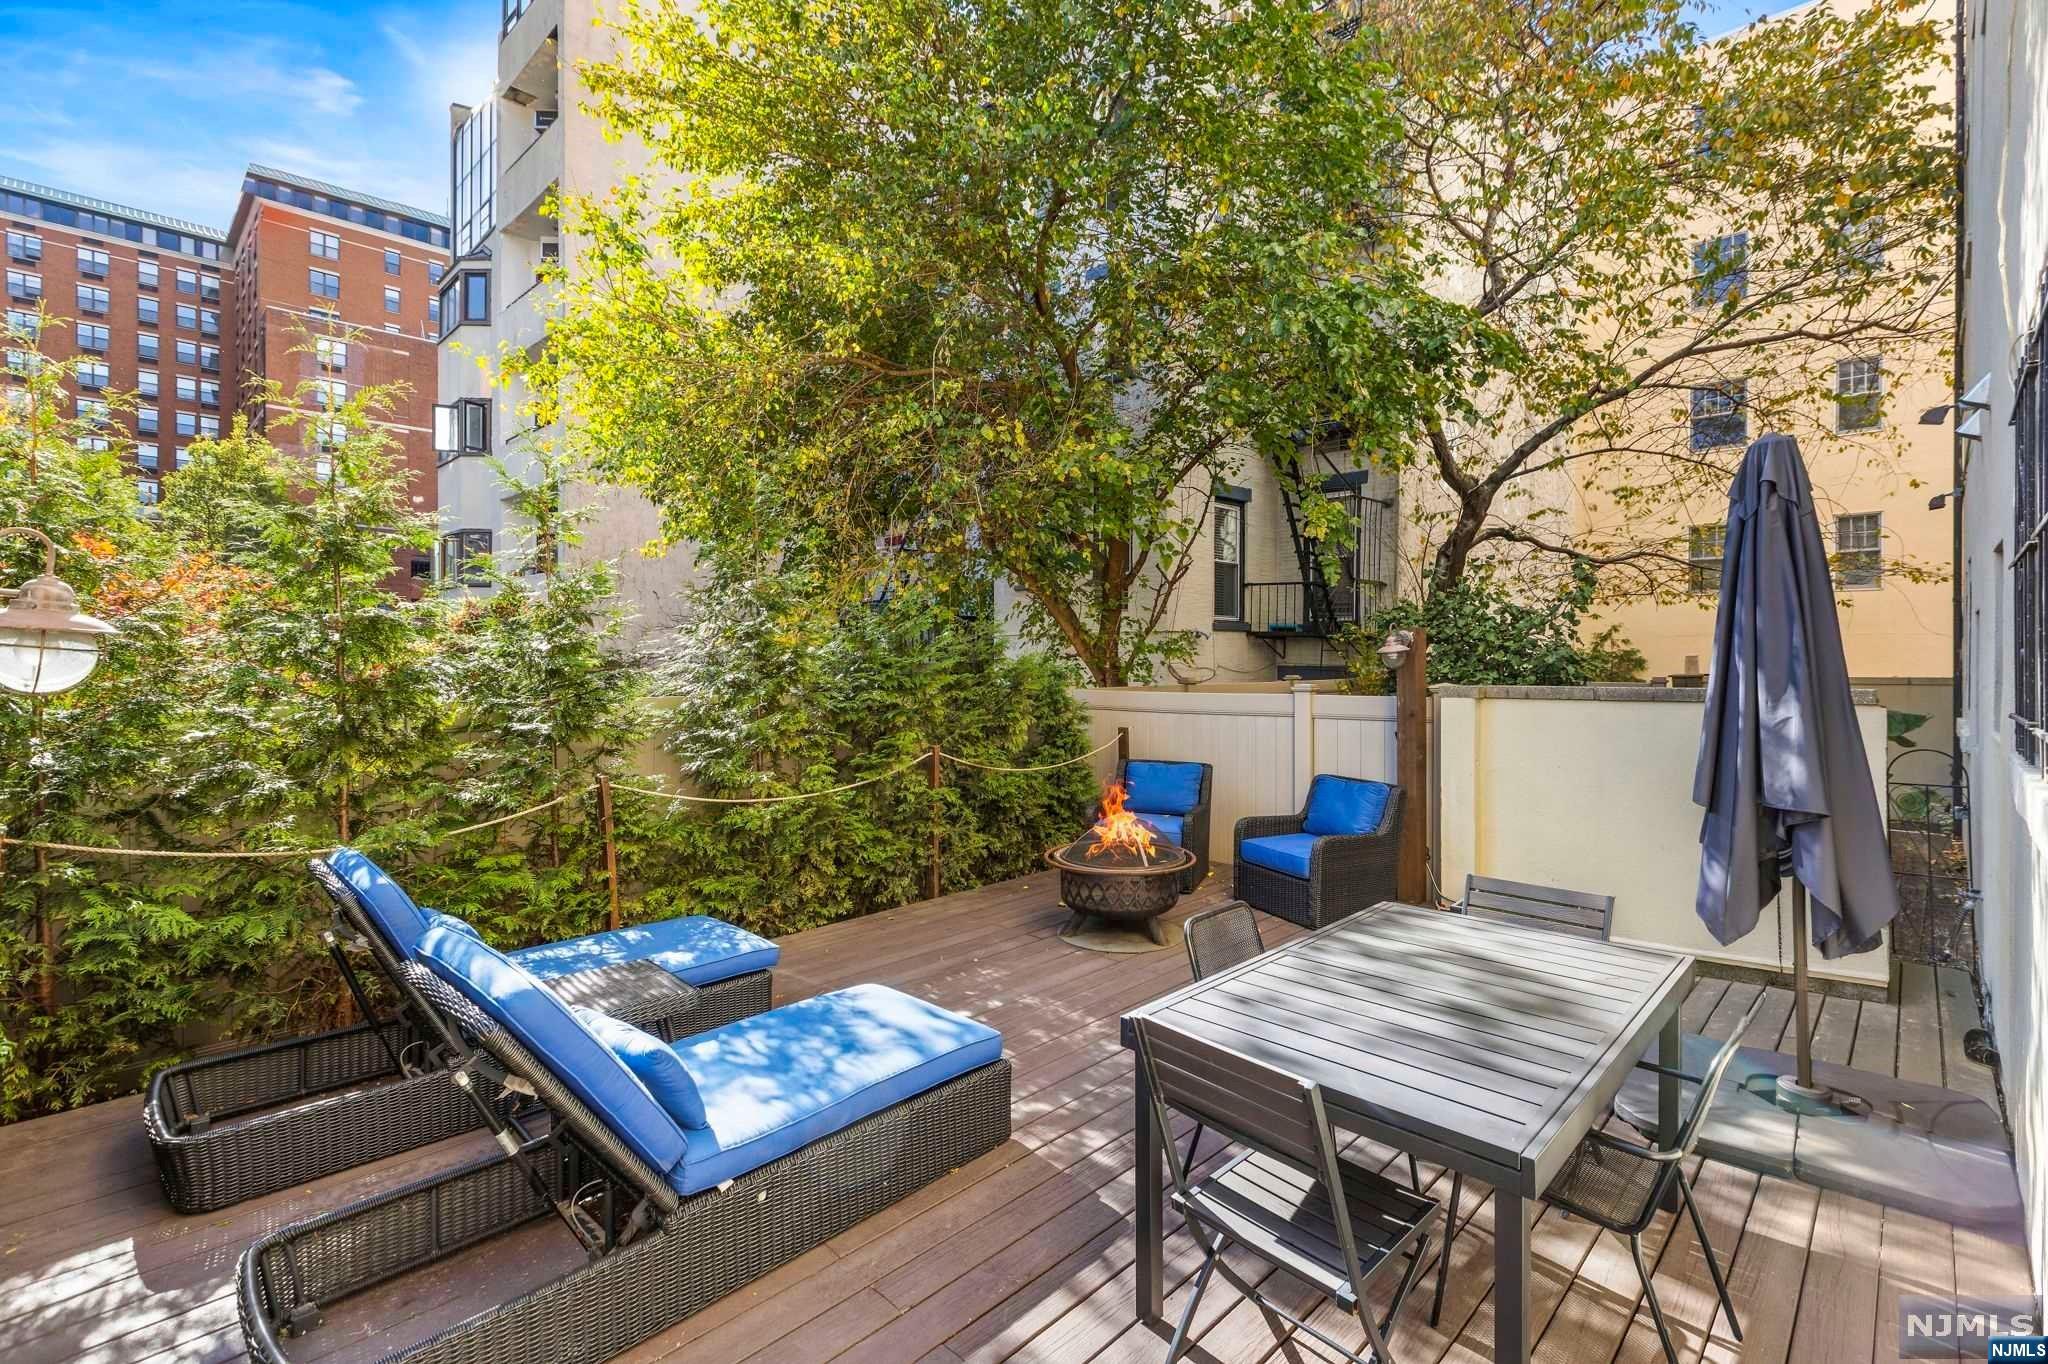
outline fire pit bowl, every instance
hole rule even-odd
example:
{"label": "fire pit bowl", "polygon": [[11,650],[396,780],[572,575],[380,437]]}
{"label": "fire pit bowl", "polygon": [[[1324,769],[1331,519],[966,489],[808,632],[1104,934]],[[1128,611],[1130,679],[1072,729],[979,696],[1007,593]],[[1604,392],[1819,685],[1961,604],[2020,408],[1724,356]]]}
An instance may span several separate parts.
{"label": "fire pit bowl", "polygon": [[1156,945],[1168,945],[1157,920],[1175,905],[1180,895],[1180,875],[1194,860],[1193,854],[1180,847],[1161,844],[1145,855],[1117,851],[1112,855],[1088,855],[1094,836],[1088,835],[1046,853],[1047,864],[1059,872],[1061,903],[1075,915],[1068,932],[1078,930],[1090,916],[1120,925],[1141,928]]}

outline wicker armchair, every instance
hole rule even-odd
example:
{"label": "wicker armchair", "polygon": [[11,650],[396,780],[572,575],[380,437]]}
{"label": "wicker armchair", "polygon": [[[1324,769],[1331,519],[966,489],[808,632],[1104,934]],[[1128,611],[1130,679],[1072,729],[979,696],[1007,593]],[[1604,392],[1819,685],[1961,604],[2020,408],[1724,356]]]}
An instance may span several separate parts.
{"label": "wicker armchair", "polygon": [[[1195,859],[1181,875],[1181,893],[1191,893],[1209,873],[1210,817],[1214,766],[1204,763],[1187,763],[1180,765],[1200,768],[1199,799],[1193,807],[1181,815],[1181,844]],[[1127,770],[1131,760],[1123,759],[1117,763],[1114,781],[1128,791]],[[1142,815],[1153,813],[1133,804],[1132,812]],[[1101,819],[1102,811],[1098,804],[1094,818]]]}
{"label": "wicker armchair", "polygon": [[[1396,877],[1404,791],[1391,786],[1380,823],[1372,833],[1355,835],[1330,834],[1315,839],[1306,879],[1244,860],[1243,845],[1250,839],[1302,834],[1309,804],[1293,815],[1251,816],[1238,820],[1235,832],[1233,894],[1258,909],[1309,928],[1320,928],[1396,896]],[[1320,774],[1315,783],[1349,779]],[[1316,799],[1312,784],[1310,802]]]}

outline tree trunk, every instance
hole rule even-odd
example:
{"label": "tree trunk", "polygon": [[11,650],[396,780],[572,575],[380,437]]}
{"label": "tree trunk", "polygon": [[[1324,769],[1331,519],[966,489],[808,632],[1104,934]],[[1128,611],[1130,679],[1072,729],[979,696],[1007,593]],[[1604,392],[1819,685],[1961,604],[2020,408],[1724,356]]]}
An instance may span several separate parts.
{"label": "tree trunk", "polygon": [[1493,497],[1492,489],[1484,483],[1462,495],[1458,517],[1437,550],[1428,585],[1429,596],[1454,587],[1461,581],[1468,566],[1469,557],[1483,528]]}

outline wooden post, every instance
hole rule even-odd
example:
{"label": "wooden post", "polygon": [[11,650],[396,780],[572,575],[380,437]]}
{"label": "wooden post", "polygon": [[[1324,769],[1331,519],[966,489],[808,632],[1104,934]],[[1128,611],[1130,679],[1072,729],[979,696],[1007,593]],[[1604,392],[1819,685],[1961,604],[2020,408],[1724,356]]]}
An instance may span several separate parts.
{"label": "wooden post", "polygon": [[1430,804],[1427,721],[1427,632],[1419,627],[1413,630],[1410,652],[1397,677],[1397,782],[1404,792],[1397,876],[1397,894],[1402,901],[1414,904],[1431,904],[1427,867],[1427,844]]}
{"label": "wooden post", "polygon": [[1130,735],[1128,727],[1120,725],[1117,729],[1117,743],[1116,752],[1119,763],[1128,762],[1130,755]]}
{"label": "wooden post", "polygon": [[608,929],[616,930],[622,927],[616,842],[611,784],[608,775],[600,774],[597,779],[600,821],[604,847],[605,867],[609,891]]}
{"label": "wooden post", "polygon": [[[930,853],[926,882],[926,899],[936,899],[940,896],[941,876],[941,830],[937,800],[934,795]],[[941,748],[937,743],[930,748],[928,781],[930,790],[936,794],[942,785]]]}

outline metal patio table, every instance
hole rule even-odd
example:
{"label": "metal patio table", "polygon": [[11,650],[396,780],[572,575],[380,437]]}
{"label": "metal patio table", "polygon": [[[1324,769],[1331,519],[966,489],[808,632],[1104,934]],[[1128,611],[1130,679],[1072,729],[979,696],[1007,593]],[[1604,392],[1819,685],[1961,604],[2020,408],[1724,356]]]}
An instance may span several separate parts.
{"label": "metal patio table", "polygon": [[[1654,1041],[1663,1065],[1679,1064],[1679,1011],[1695,977],[1693,958],[1472,919],[1409,905],[1385,902],[1145,1005],[1123,1019],[1123,1043],[1133,1045],[1132,1018],[1144,1017],[1322,1084],[1333,1123],[1477,1179],[1495,1190],[1496,1361],[1527,1362],[1534,1343],[1529,1321],[1531,1229],[1541,1194]],[[1137,1084],[1137,1310],[1140,1321],[1158,1322],[1162,1313],[1162,1166],[1143,1075]],[[1679,1082],[1660,1079],[1660,1118],[1667,1142],[1678,1130]]]}

